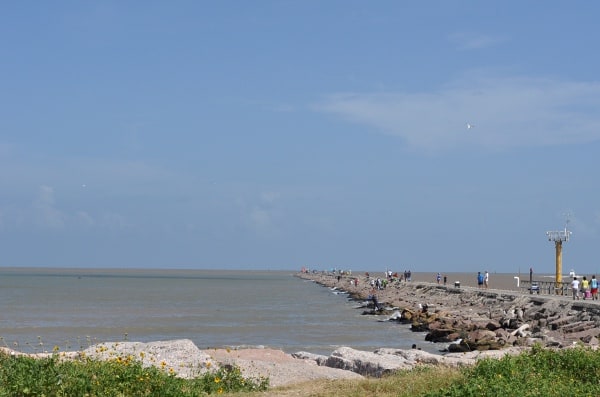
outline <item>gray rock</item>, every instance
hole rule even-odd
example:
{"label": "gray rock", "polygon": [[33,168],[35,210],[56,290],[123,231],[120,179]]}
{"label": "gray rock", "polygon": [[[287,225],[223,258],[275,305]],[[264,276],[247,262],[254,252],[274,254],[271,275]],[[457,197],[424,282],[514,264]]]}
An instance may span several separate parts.
{"label": "gray rock", "polygon": [[414,364],[410,362],[403,357],[389,354],[380,354],[369,352],[356,350],[349,347],[341,347],[333,352],[327,360],[326,365],[333,368],[337,368],[351,371],[365,376],[380,377],[385,374],[388,374],[401,369],[408,369],[412,368]]}
{"label": "gray rock", "polygon": [[315,361],[319,366],[327,365],[326,364],[328,357],[328,356],[316,354],[308,352],[300,351],[301,352],[291,353],[292,357],[299,359],[306,360],[311,360]]}
{"label": "gray rock", "polygon": [[212,360],[211,356],[200,350],[197,347],[191,340],[185,339],[180,340],[160,341],[146,343],[138,342],[121,342],[103,343],[91,346],[82,352],[85,356],[96,359],[107,360],[124,360],[129,358],[141,361],[144,366],[155,366],[169,372],[174,372],[178,377],[191,378],[218,367],[218,364]]}

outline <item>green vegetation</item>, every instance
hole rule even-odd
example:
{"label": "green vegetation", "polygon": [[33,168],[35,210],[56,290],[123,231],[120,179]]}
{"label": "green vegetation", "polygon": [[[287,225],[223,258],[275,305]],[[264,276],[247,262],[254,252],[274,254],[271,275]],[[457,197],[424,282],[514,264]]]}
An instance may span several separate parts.
{"label": "green vegetation", "polygon": [[428,397],[481,396],[496,396],[500,395],[529,397],[538,396],[591,396],[600,394],[600,352],[584,348],[565,349],[558,351],[552,351],[536,346],[529,352],[516,356],[506,356],[500,360],[486,359],[479,362],[476,366],[463,370],[462,379],[449,387],[436,390],[423,394]]}
{"label": "green vegetation", "polygon": [[483,359],[474,366],[459,368],[437,367],[419,367],[412,370],[402,371],[380,379],[350,380],[319,380],[267,390],[268,380],[264,379],[254,380],[244,379],[238,368],[228,366],[213,372],[198,374],[197,378],[187,380],[176,377],[170,372],[155,366],[144,367],[129,356],[103,361],[94,360],[82,357],[75,359],[63,359],[58,352],[46,358],[36,359],[24,356],[19,357],[0,353],[0,396],[87,396],[91,397],[116,396],[163,396],[167,397],[200,396],[215,394],[245,396],[262,396],[362,397],[367,396],[390,397],[418,396],[423,397],[484,396],[547,397],[573,395],[590,396],[600,394],[600,352],[587,348],[564,349],[559,351],[549,350],[537,346],[529,351],[517,356],[506,356],[500,359]]}
{"label": "green vegetation", "polygon": [[243,378],[238,367],[225,367],[211,372],[200,374],[195,379],[180,379],[172,373],[153,366],[143,367],[141,362],[134,360],[131,356],[102,361],[81,357],[77,359],[64,359],[57,353],[45,358],[33,358],[26,356],[14,356],[0,351],[0,396],[22,397],[37,396],[78,396],[85,397],[132,396],[183,397],[246,391],[267,390],[268,379],[253,380]]}

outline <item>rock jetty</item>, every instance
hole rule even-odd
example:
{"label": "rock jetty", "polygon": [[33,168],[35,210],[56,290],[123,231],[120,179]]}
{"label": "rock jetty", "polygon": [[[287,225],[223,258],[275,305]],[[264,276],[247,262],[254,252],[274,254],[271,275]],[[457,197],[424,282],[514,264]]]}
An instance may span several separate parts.
{"label": "rock jetty", "polygon": [[[527,347],[537,343],[545,347],[562,348],[577,345],[597,346],[600,332],[600,301],[582,300],[573,300],[569,297],[557,295],[536,295],[515,291],[469,288],[415,281],[403,282],[397,280],[389,282],[384,289],[373,289],[368,278],[364,276],[339,276],[326,273],[298,273],[298,277],[311,280],[321,285],[347,292],[352,299],[363,302],[363,314],[380,316],[384,320],[409,324],[413,332],[426,332],[425,341],[449,343],[448,352],[458,352],[500,350],[512,347]],[[376,295],[376,300],[371,298]]]}

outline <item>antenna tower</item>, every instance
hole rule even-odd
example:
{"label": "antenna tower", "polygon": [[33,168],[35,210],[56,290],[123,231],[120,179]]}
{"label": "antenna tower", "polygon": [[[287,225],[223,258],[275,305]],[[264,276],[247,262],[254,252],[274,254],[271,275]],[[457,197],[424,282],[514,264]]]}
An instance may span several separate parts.
{"label": "antenna tower", "polygon": [[547,231],[546,236],[548,237],[548,241],[553,241],[555,245],[556,259],[556,287],[559,288],[562,281],[562,242],[568,242],[571,234],[573,233],[568,230],[569,216],[567,213],[566,218],[565,226],[564,230],[556,231]]}

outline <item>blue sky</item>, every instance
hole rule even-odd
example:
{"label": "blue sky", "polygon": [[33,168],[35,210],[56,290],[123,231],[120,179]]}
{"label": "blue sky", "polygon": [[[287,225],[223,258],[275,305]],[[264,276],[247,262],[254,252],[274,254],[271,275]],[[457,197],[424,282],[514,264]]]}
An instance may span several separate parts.
{"label": "blue sky", "polygon": [[572,237],[564,247],[564,271],[600,272],[599,238],[600,234],[600,112],[599,54],[597,50],[599,4],[593,2],[365,1],[185,1],[11,2],[0,5],[0,75],[0,228],[1,266],[134,267],[258,269],[338,268],[375,270],[527,272],[531,265],[538,272],[554,273],[554,247],[544,232],[564,228],[567,213]]}

